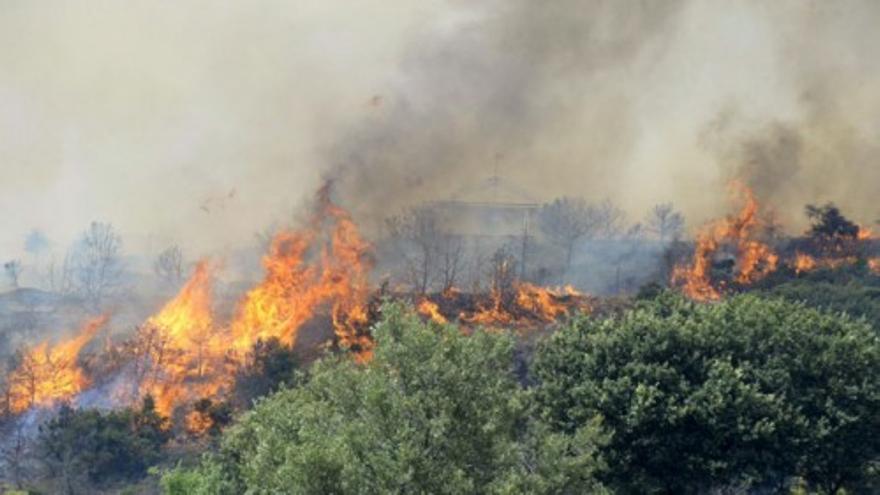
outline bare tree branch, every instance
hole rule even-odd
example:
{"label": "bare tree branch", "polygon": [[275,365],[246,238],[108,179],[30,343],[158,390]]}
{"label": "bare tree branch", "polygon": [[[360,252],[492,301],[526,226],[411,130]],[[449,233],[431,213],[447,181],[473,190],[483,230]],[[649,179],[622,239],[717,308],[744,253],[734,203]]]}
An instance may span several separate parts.
{"label": "bare tree branch", "polygon": [[178,245],[174,245],[167,248],[160,253],[154,262],[153,267],[155,274],[168,283],[173,285],[178,283],[183,280],[183,254],[181,249]]}

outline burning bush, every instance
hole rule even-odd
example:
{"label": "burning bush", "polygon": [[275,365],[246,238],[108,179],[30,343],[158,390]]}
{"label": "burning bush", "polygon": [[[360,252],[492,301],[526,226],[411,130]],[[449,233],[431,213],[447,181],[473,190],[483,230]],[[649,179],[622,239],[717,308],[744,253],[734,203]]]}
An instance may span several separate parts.
{"label": "burning bush", "polygon": [[760,217],[759,206],[751,190],[740,183],[734,181],[732,188],[745,202],[737,215],[712,222],[698,232],[692,257],[688,263],[680,263],[675,266],[671,279],[672,285],[681,287],[682,292],[692,299],[705,301],[720,300],[725,291],[743,289],[760,282],[781,268],[786,276],[799,275],[821,269],[833,270],[854,265],[863,260],[871,270],[880,273],[880,257],[869,257],[872,232],[849,220],[831,203],[821,206],[807,205],[806,212],[812,223],[806,237],[790,239],[786,244],[773,249],[764,238],[771,225]]}
{"label": "burning bush", "polygon": [[[740,182],[735,182],[730,185],[735,196],[743,198],[743,206],[737,215],[712,222],[701,229],[697,235],[695,249],[690,264],[676,266],[673,272],[672,281],[674,285],[680,285],[684,293],[695,300],[716,300],[721,298],[722,290],[731,283],[742,284],[749,284],[759,280],[776,269],[779,256],[766,244],[758,239],[762,225],[759,215],[759,205],[751,190]],[[715,268],[725,263],[729,266],[724,270],[729,274],[727,278],[718,281],[714,273]],[[730,257],[723,261],[718,258],[728,249]]]}
{"label": "burning bush", "polygon": [[94,337],[107,321],[107,316],[101,316],[90,321],[71,338],[51,346],[47,340],[30,349],[19,353],[13,370],[8,377],[8,387],[9,409],[14,413],[20,413],[36,406],[47,406],[70,398],[84,389],[90,382],[80,367],[78,359],[81,351]]}

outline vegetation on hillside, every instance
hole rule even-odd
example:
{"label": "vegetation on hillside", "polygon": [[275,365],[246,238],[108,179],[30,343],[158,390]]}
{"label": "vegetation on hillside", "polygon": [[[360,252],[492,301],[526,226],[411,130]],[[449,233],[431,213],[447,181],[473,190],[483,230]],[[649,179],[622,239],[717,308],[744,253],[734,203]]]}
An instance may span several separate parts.
{"label": "vegetation on hillside", "polygon": [[866,322],[781,300],[742,296],[712,305],[692,303],[669,293],[663,293],[618,317],[602,320],[579,317],[540,345],[532,367],[534,387],[523,387],[512,374],[514,342],[507,334],[480,332],[465,337],[455,327],[422,323],[398,305],[385,306],[383,321],[374,328],[377,345],[374,359],[364,366],[329,356],[287,388],[262,401],[223,434],[219,448],[192,467],[178,467],[161,480],[166,494],[213,493],[688,493],[757,489],[781,493],[799,485],[817,493],[859,493],[868,489],[880,451],[880,338]]}

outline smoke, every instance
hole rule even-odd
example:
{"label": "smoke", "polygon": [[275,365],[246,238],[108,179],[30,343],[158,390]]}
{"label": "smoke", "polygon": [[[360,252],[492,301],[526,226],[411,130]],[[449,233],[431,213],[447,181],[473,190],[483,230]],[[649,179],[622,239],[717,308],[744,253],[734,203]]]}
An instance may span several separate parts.
{"label": "smoke", "polygon": [[[784,219],[797,223],[804,203],[833,200],[859,221],[868,222],[880,215],[873,199],[880,172],[875,160],[878,134],[880,6],[869,0],[835,2],[684,0],[667,1],[533,0],[361,0],[354,2],[267,1],[258,7],[240,2],[91,2],[65,0],[51,4],[9,2],[0,20],[0,100],[0,207],[10,212],[0,242],[4,257],[20,256],[24,235],[36,227],[63,248],[92,220],[112,221],[126,238],[126,249],[153,253],[177,241],[192,258],[253,243],[253,234],[274,222],[284,222],[325,176],[336,179],[338,199],[370,226],[407,205],[430,199],[541,201],[565,194],[612,199],[637,220],[653,204],[673,200],[692,226],[727,210],[724,182],[733,175],[746,179]],[[486,181],[497,173],[507,188]]]}
{"label": "smoke", "polygon": [[[496,174],[528,191],[528,198],[542,199],[561,193],[606,195],[619,189],[618,177],[603,172],[626,160],[635,143],[635,113],[625,93],[613,82],[626,79],[629,66],[647,63],[644,59],[667,44],[683,2],[618,2],[563,0],[548,3],[520,0],[483,3],[453,25],[417,36],[401,65],[402,77],[394,92],[378,101],[374,116],[349,128],[329,150],[330,174],[341,186],[341,195],[360,215],[381,217],[399,207],[422,200],[461,196],[462,191],[477,189],[477,196],[464,199],[499,199],[479,196],[479,188],[472,187]],[[525,197],[503,198],[522,202]]]}
{"label": "smoke", "polygon": [[714,1],[624,2],[562,0],[548,3],[523,1],[483,3],[455,26],[418,34],[404,58],[397,87],[377,102],[374,116],[353,125],[329,146],[330,175],[342,185],[341,197],[366,218],[377,219],[413,202],[461,196],[465,199],[492,200],[497,192],[486,179],[496,174],[531,194],[503,198],[519,201],[574,194],[598,200],[608,196],[624,206],[635,220],[654,203],[672,199],[686,211],[692,226],[726,210],[725,184],[734,177],[746,181],[794,232],[802,226],[804,203],[833,200],[865,222],[879,216],[872,190],[880,177],[876,151],[877,123],[869,109],[878,108],[878,65],[872,53],[880,40],[873,26],[880,14],[876,3],[857,1],[829,5],[804,2],[742,2],[735,4]]}

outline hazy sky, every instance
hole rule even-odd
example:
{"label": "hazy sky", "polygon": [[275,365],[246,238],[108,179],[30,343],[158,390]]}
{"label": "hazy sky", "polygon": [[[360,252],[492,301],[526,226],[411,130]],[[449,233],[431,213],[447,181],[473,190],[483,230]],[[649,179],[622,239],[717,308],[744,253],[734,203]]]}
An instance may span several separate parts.
{"label": "hazy sky", "polygon": [[[206,250],[221,247],[241,236],[246,243],[274,218],[286,215],[318,181],[318,141],[343,121],[370,111],[369,100],[393,78],[406,38],[439,16],[438,3],[382,0],[333,2],[67,1],[39,2],[2,0],[0,10],[0,207],[5,213],[0,242],[4,257],[18,255],[25,234],[32,228],[42,229],[56,242],[65,243],[93,219],[110,221],[131,237],[153,234]],[[200,208],[206,200],[210,214]],[[226,197],[222,205],[214,197]]]}
{"label": "hazy sky", "polygon": [[743,174],[772,205],[794,219],[805,201],[837,200],[862,222],[880,218],[876,200],[880,166],[875,160],[880,102],[878,57],[880,14],[877,2],[671,0],[666,2],[490,0],[156,1],[60,1],[0,0],[0,207],[5,213],[0,236],[0,258],[22,257],[23,237],[37,227],[62,249],[92,220],[110,221],[122,231],[131,251],[152,252],[177,241],[192,255],[218,253],[252,241],[254,232],[291,215],[325,175],[340,179],[339,200],[361,215],[382,215],[413,201],[445,197],[491,174],[496,161],[506,176],[540,200],[564,193],[615,199],[637,219],[653,202],[674,200],[695,224],[724,210],[723,182]]}

